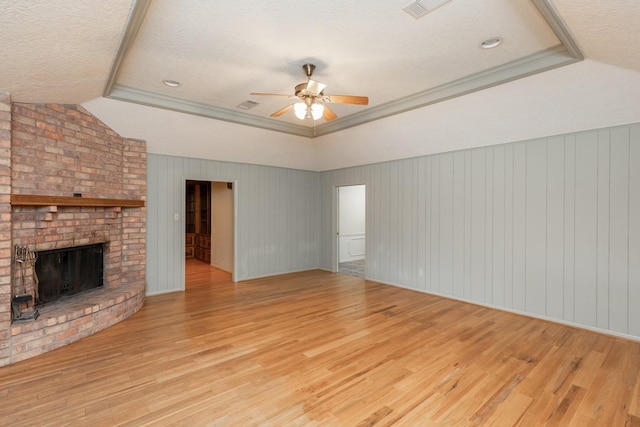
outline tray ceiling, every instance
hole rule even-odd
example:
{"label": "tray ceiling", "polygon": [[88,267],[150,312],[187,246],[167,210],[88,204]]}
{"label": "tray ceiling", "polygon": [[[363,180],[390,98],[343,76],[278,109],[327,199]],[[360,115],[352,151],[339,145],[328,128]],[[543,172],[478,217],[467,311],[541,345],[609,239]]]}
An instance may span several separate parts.
{"label": "tray ceiling", "polygon": [[[326,134],[580,60],[582,56],[551,6],[545,0],[450,0],[417,20],[405,11],[406,1],[373,0],[366,2],[302,2],[298,0],[258,2],[245,0],[231,2],[140,0],[135,5],[105,96],[304,136]],[[369,96],[369,106],[329,104],[339,118],[331,122],[297,119],[292,112],[273,119],[270,114],[294,102],[290,98],[251,96],[251,92],[293,94],[295,85],[307,81],[301,66],[310,62],[317,66],[313,78],[327,85],[325,94]],[[480,43],[494,37],[502,37],[503,43],[495,49],[481,49]],[[179,81],[180,87],[166,87],[164,80]],[[256,105],[248,111],[238,106],[248,101]]]}
{"label": "tray ceiling", "polygon": [[[213,2],[206,0],[175,1],[167,0],[87,0],[80,3],[73,0],[8,2],[0,16],[0,53],[4,60],[0,65],[0,90],[9,91],[17,102],[80,103],[101,96],[309,137],[327,134],[581,60],[582,55],[551,0],[422,0],[422,4],[396,0],[302,2],[298,0]],[[268,92],[294,95],[294,86],[306,80],[301,65],[311,62],[317,66],[313,78],[327,85],[325,94],[369,96],[369,106],[329,104],[339,118],[330,122],[297,119],[291,112],[274,119],[270,114],[296,101],[284,97],[251,97],[250,92]],[[428,7],[443,3],[417,20],[403,9],[411,5]],[[481,49],[481,42],[499,36],[504,42],[495,49]],[[181,86],[174,88],[164,85],[163,80],[177,80]],[[580,13],[559,0],[563,8],[569,8],[570,19]],[[246,111],[238,106],[250,100],[256,106]],[[575,23],[578,29],[587,20],[579,19]]]}

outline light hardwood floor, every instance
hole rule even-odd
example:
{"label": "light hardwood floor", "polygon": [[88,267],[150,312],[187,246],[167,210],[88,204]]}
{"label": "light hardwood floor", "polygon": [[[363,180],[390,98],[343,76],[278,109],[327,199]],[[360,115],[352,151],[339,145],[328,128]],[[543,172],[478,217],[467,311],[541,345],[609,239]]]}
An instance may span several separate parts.
{"label": "light hardwood floor", "polygon": [[187,292],[149,297],[141,311],[120,324],[68,346],[14,365],[0,368],[0,425],[64,425],[101,426],[130,425],[293,426],[298,425],[345,426],[518,425],[640,426],[640,343],[629,341],[323,271],[305,272],[232,284],[229,275],[194,261],[188,263]]}

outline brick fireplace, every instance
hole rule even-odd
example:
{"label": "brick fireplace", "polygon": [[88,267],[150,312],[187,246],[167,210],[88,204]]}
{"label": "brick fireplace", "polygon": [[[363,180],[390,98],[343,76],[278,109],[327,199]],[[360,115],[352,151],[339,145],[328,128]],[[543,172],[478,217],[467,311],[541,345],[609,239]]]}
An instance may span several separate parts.
{"label": "brick fireplace", "polygon": [[[80,106],[75,105],[11,103],[9,94],[0,94],[0,225],[0,366],[16,362],[57,348],[106,328],[134,314],[144,304],[145,279],[146,211],[144,204],[146,193],[146,145],[144,141],[122,138]],[[18,280],[14,250],[17,246],[38,252],[100,243],[103,250],[103,286],[39,308],[39,316],[34,320],[12,320],[11,302],[14,295],[33,292],[36,280],[30,270]]]}

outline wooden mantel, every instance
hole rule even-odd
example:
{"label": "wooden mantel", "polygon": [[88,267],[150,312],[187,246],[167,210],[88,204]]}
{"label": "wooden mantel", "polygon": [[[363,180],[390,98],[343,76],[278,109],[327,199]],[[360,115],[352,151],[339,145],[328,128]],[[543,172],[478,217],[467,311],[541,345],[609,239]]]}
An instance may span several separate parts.
{"label": "wooden mantel", "polygon": [[11,194],[11,204],[15,206],[56,206],[79,207],[113,207],[136,208],[145,206],[145,200],[121,199],[73,197],[61,196],[37,195],[33,195]]}

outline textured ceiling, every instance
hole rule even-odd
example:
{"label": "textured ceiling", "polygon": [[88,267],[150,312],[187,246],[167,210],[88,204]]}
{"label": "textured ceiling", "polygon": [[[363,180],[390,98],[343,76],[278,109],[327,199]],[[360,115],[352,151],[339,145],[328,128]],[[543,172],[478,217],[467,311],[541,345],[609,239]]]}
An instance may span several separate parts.
{"label": "textured ceiling", "polygon": [[[242,0],[231,2],[152,0],[96,2],[26,0],[3,5],[0,26],[2,56],[11,60],[0,63],[0,90],[8,90],[17,101],[84,102],[104,92],[106,96],[306,136],[328,133],[384,117],[567,63],[582,58],[563,37],[561,21],[546,0],[450,0],[418,20],[403,11],[410,1],[392,0],[301,2],[297,0],[262,1]],[[255,97],[250,92],[271,92],[294,95],[294,85],[306,81],[301,66],[308,61],[318,66],[313,78],[326,84],[325,94],[369,96],[369,106],[329,104],[339,118],[333,122],[299,120],[291,113],[272,119],[269,115],[295,101],[284,97]],[[497,36],[504,38],[504,44],[492,50],[480,49],[481,41]],[[242,110],[237,106],[250,99],[259,103],[252,110]],[[161,82],[166,79],[180,81],[181,87],[169,88]]]}
{"label": "textured ceiling", "polygon": [[81,1],[73,0],[23,0],[17,1],[3,1],[0,5],[0,91],[9,92],[15,101],[28,102],[80,103],[102,95],[121,41],[132,5],[132,0],[85,0]]}
{"label": "textured ceiling", "polygon": [[[563,42],[538,9],[546,5],[543,1],[517,0],[451,0],[418,20],[403,11],[406,1],[370,0],[365,3],[340,1],[304,2],[297,0],[258,2],[249,0],[215,3],[205,0],[185,2],[155,0],[148,4],[139,26],[130,26],[130,48],[124,53],[108,95],[117,98],[200,114],[246,124],[310,136],[309,130],[296,128],[317,126],[320,134],[329,126],[309,119],[302,122],[289,113],[275,119],[269,119],[270,114],[294,102],[286,97],[250,97],[250,92],[271,92],[294,95],[294,85],[306,81],[301,66],[309,62],[318,66],[313,78],[327,84],[325,94],[369,96],[370,106],[330,104],[339,118],[330,128],[338,130],[453,96],[558,65],[548,59],[549,52],[559,53],[564,63],[573,59],[562,48]],[[480,42],[496,36],[503,37],[504,43],[495,50],[480,49]],[[247,100],[257,101],[259,105],[245,112],[237,106]],[[177,88],[169,88],[162,83],[166,78],[183,84]],[[527,66],[512,67],[524,58]],[[445,87],[447,91],[433,95],[433,91]],[[139,2],[137,11],[141,12],[146,4]],[[351,115],[356,116],[356,121],[344,121]],[[479,82],[467,82],[476,77],[482,77]]]}
{"label": "textured ceiling", "polygon": [[640,0],[611,0],[603,1],[587,0],[583,1],[567,0],[553,0],[553,3],[561,16],[568,26],[586,57],[613,65],[640,72]]}
{"label": "textured ceiling", "polygon": [[[304,136],[311,136],[314,126],[320,135],[368,122],[572,62],[583,53],[588,58],[640,72],[640,25],[640,3],[636,0],[581,0],[451,0],[417,21],[402,10],[410,1],[393,0],[302,2],[298,0],[214,2],[203,0],[177,2],[168,0],[112,0],[108,2],[64,0],[22,0],[18,2],[4,2],[0,10],[0,91],[10,92],[16,102],[40,102],[83,103],[101,95]],[[251,97],[253,91],[292,94],[294,85],[305,80],[300,66],[307,60],[318,65],[314,78],[327,84],[326,94],[368,95],[370,106],[331,105],[340,118],[330,123],[297,120],[291,113],[275,119],[268,115],[294,101],[286,98]],[[504,44],[491,51],[477,47],[482,40],[496,36],[504,37]],[[249,98],[259,102],[258,106],[245,112],[236,106]],[[172,90],[161,83],[163,79],[180,80],[183,86]]]}

